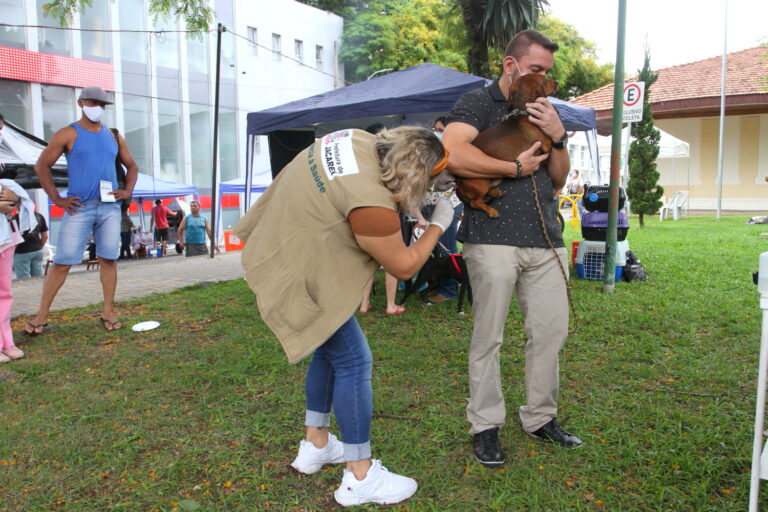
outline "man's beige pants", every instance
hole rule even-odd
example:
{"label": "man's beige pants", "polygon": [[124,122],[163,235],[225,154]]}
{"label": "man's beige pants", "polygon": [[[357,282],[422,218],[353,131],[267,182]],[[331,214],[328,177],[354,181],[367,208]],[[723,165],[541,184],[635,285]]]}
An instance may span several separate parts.
{"label": "man's beige pants", "polygon": [[[471,425],[470,434],[475,434],[491,428],[504,426],[506,413],[500,373],[499,355],[512,294],[516,293],[525,322],[525,329],[528,339],[525,351],[525,374],[527,403],[518,410],[524,431],[533,432],[556,416],[559,384],[558,357],[568,333],[568,306],[566,284],[552,249],[466,243],[462,248],[472,288],[474,327],[469,356],[470,399],[467,408],[467,416]],[[567,271],[567,254],[565,248],[558,248],[556,253]]]}

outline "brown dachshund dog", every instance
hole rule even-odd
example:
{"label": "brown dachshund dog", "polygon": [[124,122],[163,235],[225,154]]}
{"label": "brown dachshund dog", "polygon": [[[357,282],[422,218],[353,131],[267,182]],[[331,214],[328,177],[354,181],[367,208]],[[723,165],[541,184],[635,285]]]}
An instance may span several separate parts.
{"label": "brown dachshund dog", "polygon": [[[529,121],[525,104],[534,102],[538,97],[546,97],[554,93],[557,87],[556,81],[537,74],[527,74],[519,77],[510,85],[508,106],[510,113],[497,124],[483,131],[474,139],[473,144],[487,154],[498,159],[513,162],[522,153],[537,141],[541,141],[541,145],[537,151],[538,155],[550,152],[552,141],[541,129]],[[470,207],[485,211],[490,218],[500,217],[498,211],[486,204],[485,197],[497,198],[503,194],[502,190],[491,188],[500,185],[502,179],[466,178],[457,178],[457,192],[462,199],[469,203]]]}

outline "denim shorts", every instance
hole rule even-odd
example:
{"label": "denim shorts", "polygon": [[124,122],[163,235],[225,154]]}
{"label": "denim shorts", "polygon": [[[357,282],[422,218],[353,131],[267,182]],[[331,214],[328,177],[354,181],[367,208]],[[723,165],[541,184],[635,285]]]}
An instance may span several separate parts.
{"label": "denim shorts", "polygon": [[83,259],[83,255],[89,236],[93,234],[96,246],[96,257],[108,260],[116,260],[119,255],[120,238],[121,202],[107,203],[96,200],[83,201],[83,207],[79,208],[76,215],[65,213],[60,223],[57,244],[54,259],[54,263],[61,265],[73,265],[81,263]]}

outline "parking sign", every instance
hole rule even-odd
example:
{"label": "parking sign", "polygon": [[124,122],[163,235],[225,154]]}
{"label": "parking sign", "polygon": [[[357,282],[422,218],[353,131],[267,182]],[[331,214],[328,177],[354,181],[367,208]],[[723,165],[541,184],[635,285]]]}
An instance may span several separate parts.
{"label": "parking sign", "polygon": [[644,82],[633,82],[625,84],[623,95],[623,122],[638,122],[642,120],[644,100]]}

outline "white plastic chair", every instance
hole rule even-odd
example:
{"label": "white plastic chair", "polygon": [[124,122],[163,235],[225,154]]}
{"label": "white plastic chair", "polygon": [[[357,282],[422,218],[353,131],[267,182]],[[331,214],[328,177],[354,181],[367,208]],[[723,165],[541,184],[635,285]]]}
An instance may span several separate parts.
{"label": "white plastic chair", "polygon": [[673,196],[659,211],[660,221],[662,221],[671,214],[672,220],[678,220],[684,216],[688,217],[688,205],[689,191],[678,191]]}

